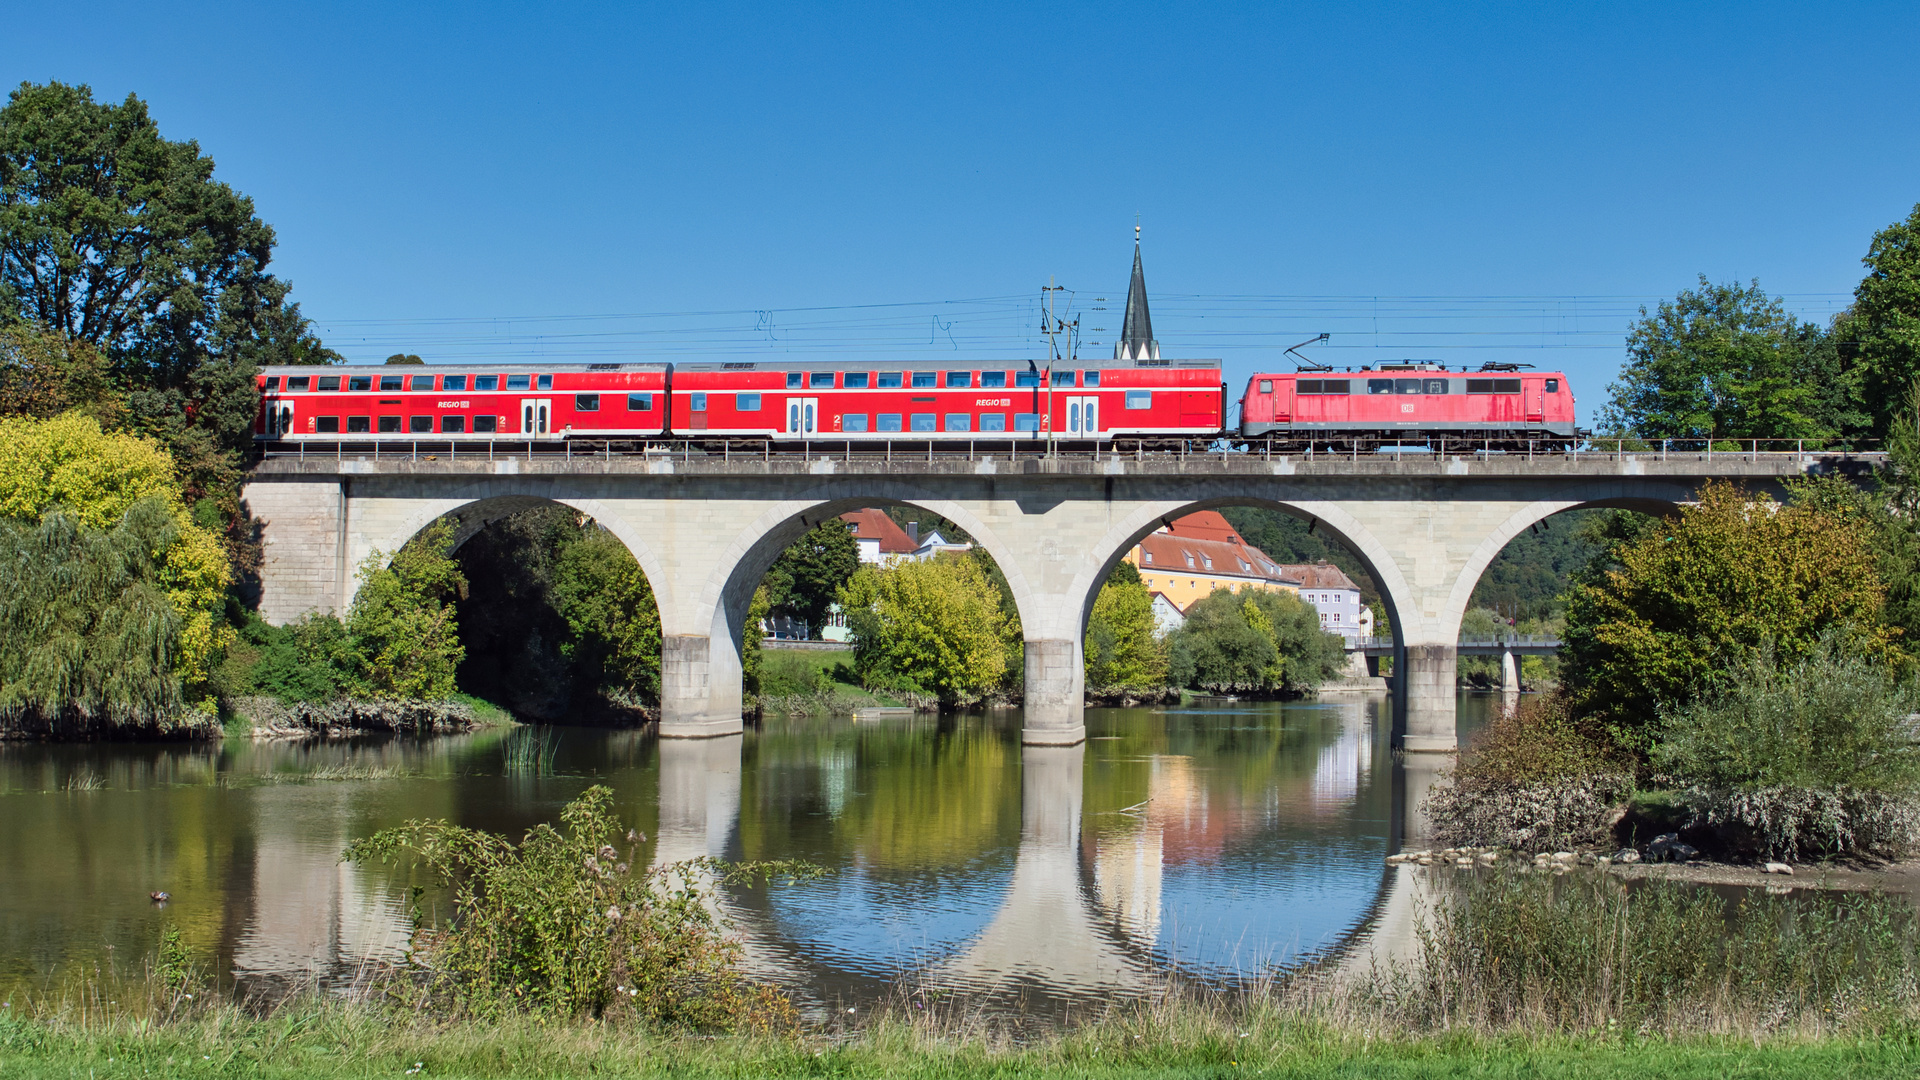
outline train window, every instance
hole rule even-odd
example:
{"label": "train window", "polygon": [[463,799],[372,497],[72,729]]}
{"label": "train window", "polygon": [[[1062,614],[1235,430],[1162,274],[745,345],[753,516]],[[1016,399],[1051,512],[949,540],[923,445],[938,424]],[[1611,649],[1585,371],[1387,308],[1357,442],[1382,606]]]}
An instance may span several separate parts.
{"label": "train window", "polygon": [[265,379],[265,384],[264,389],[267,391],[277,391],[279,388],[280,380],[280,376],[270,376]]}
{"label": "train window", "polygon": [[1273,384],[1272,380],[1260,380],[1258,383],[1258,393],[1265,394],[1271,394],[1273,391]]}
{"label": "train window", "polygon": [[912,388],[935,388],[938,382],[937,372],[912,372],[910,383]]}
{"label": "train window", "polygon": [[803,389],[805,386],[805,373],[799,372],[789,372],[786,376],[786,389]]}
{"label": "train window", "polygon": [[1449,380],[1443,379],[1428,379],[1424,381],[1423,393],[1431,395],[1442,395],[1447,393]]}
{"label": "train window", "polygon": [[1014,418],[1014,431],[1038,432],[1039,428],[1039,415],[1035,413],[1015,413]]}
{"label": "train window", "polygon": [[408,430],[412,433],[432,433],[434,426],[434,418],[430,416],[412,416],[408,418],[409,423]]}
{"label": "train window", "polygon": [[1394,379],[1368,379],[1367,384],[1367,393],[1371,395],[1376,394],[1392,394],[1394,390]]}
{"label": "train window", "polygon": [[321,391],[338,391],[340,387],[340,376],[321,376],[318,381],[318,389]]}
{"label": "train window", "polygon": [[1297,394],[1324,394],[1345,395],[1351,393],[1351,384],[1349,380],[1298,380],[1297,385]]}
{"label": "train window", "polygon": [[868,429],[868,415],[863,413],[856,414],[844,414],[842,418],[842,431],[852,433],[866,433]]}
{"label": "train window", "polygon": [[371,418],[367,416],[348,416],[347,421],[347,433],[366,433],[371,431]]}
{"label": "train window", "polygon": [[876,431],[883,433],[892,432],[900,432],[902,428],[902,414],[877,414]]}
{"label": "train window", "polygon": [[989,413],[980,415],[979,430],[983,432],[1004,432],[1006,428],[1006,414],[1000,413]]}
{"label": "train window", "polygon": [[370,376],[348,376],[348,391],[369,391],[372,387],[372,380]]}
{"label": "train window", "polygon": [[517,390],[526,390],[530,388],[530,376],[523,374],[509,374],[506,378],[506,389],[510,391]]}
{"label": "train window", "polygon": [[478,416],[473,418],[473,433],[493,433],[497,431],[498,425],[498,417],[490,415]]}
{"label": "train window", "polygon": [[1521,389],[1521,381],[1517,379],[1467,379],[1466,384],[1466,393],[1473,394],[1504,393],[1519,393]]}
{"label": "train window", "polygon": [[1082,385],[1086,387],[1098,387],[1100,384],[1100,372],[1096,370],[1083,371]]}
{"label": "train window", "polygon": [[945,384],[946,388],[969,388],[972,384],[972,373],[965,371],[950,371],[946,373]]}
{"label": "train window", "polygon": [[852,389],[863,389],[868,388],[870,380],[870,374],[866,372],[849,372],[844,375],[843,383],[845,388]]}
{"label": "train window", "polygon": [[542,374],[537,376],[537,389],[544,390],[548,390],[552,388],[553,376],[549,374]]}
{"label": "train window", "polygon": [[1074,372],[1070,370],[1064,371],[1052,371],[1051,376],[1051,384],[1055,387],[1071,387],[1075,385]]}
{"label": "train window", "polygon": [[1004,388],[1007,384],[1005,371],[986,371],[981,373],[981,388]]}
{"label": "train window", "polygon": [[970,413],[949,413],[944,415],[944,425],[943,430],[947,432],[967,432],[972,430],[972,417]]}
{"label": "train window", "polygon": [[467,390],[467,375],[447,375],[442,378],[442,390],[450,392],[463,392]]}
{"label": "train window", "polygon": [[286,383],[286,389],[290,391],[305,391],[309,389],[311,378],[310,376],[296,376],[294,377],[288,377]]}
{"label": "train window", "polygon": [[499,375],[475,375],[473,389],[477,392],[499,390]]}
{"label": "train window", "polygon": [[340,422],[338,416],[323,416],[315,418],[315,427],[316,433],[328,433],[337,434],[340,429]]}
{"label": "train window", "polygon": [[1125,401],[1125,407],[1130,410],[1142,410],[1151,408],[1152,400],[1152,392],[1147,390],[1134,390],[1126,392]]}
{"label": "train window", "polygon": [[382,433],[399,433],[402,428],[402,417],[396,416],[379,416],[377,420],[378,431]]}
{"label": "train window", "polygon": [[894,389],[901,388],[903,384],[903,377],[901,372],[879,372],[876,377],[876,387],[882,389]]}
{"label": "train window", "polygon": [[1021,388],[1040,387],[1040,373],[1033,371],[1016,372],[1016,387]]}
{"label": "train window", "polygon": [[428,375],[423,376],[418,375],[409,377],[409,389],[413,391],[434,391],[434,376]]}
{"label": "train window", "polygon": [[910,430],[914,432],[933,432],[937,430],[937,415],[932,413],[912,413],[910,417]]}
{"label": "train window", "polygon": [[689,395],[690,402],[689,406],[691,411],[698,412],[702,412],[707,411],[707,393],[693,393]]}
{"label": "train window", "polygon": [[760,410],[762,395],[758,393],[736,393],[735,398],[735,410],[741,412],[754,412]]}
{"label": "train window", "polygon": [[574,397],[574,410],[581,412],[591,412],[598,411],[600,406],[600,394],[581,394]]}
{"label": "train window", "polygon": [[384,392],[402,390],[404,385],[404,377],[397,375],[384,375],[379,377],[379,389]]}
{"label": "train window", "polygon": [[649,393],[629,393],[627,397],[627,407],[629,411],[638,412],[644,412],[651,411],[653,406],[653,395]]}
{"label": "train window", "polygon": [[1399,394],[1422,394],[1424,387],[1424,380],[1417,378],[1403,378],[1394,380],[1394,393]]}
{"label": "train window", "polygon": [[441,418],[441,432],[448,434],[464,434],[466,427],[466,418],[462,416],[448,415]]}
{"label": "train window", "polygon": [[1559,389],[1559,379],[1548,379],[1545,383],[1545,391],[1549,393],[1557,393]]}
{"label": "train window", "polygon": [[815,372],[809,374],[809,389],[831,389],[835,387],[835,372]]}

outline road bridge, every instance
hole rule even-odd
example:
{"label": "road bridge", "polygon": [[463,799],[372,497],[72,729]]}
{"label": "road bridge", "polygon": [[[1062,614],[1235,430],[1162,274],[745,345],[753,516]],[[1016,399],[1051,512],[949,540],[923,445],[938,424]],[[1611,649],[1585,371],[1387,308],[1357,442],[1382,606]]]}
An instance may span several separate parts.
{"label": "road bridge", "polygon": [[1460,623],[1481,572],[1510,539],[1555,513],[1583,507],[1617,507],[1662,514],[1691,499],[1706,480],[1727,479],[1767,490],[1809,472],[1865,470],[1870,458],[1810,453],[1585,453],[1561,456],[1396,454],[1303,456],[1248,452],[1068,455],[874,450],[781,454],[703,453],[694,445],[524,455],[494,447],[402,445],[269,455],[255,465],[242,493],[265,543],[260,613],[278,624],[311,612],[346,610],[364,561],[385,558],[433,522],[450,517],[460,542],[497,519],[544,502],[567,505],[597,521],[631,549],[655,591],[663,631],[661,736],[718,736],[742,730],[740,638],[754,589],[782,550],[811,527],[848,509],[889,504],[913,505],[956,522],[993,556],[1005,574],[1025,633],[1025,743],[1068,746],[1084,740],[1082,644],[1087,615],[1104,577],[1142,536],[1189,512],[1238,504],[1290,512],[1359,556],[1379,585],[1392,622],[1398,741],[1410,752],[1455,749],[1454,685]]}

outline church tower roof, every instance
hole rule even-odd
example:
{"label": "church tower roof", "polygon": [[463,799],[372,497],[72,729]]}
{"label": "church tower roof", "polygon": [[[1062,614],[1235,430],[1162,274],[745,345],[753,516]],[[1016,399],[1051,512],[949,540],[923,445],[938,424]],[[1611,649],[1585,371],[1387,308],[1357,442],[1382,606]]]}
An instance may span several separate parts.
{"label": "church tower roof", "polygon": [[1153,339],[1147,293],[1145,286],[1138,225],[1136,225],[1136,247],[1121,336],[1115,345],[1115,358],[1123,360],[1158,360],[1160,355],[1157,341]]}

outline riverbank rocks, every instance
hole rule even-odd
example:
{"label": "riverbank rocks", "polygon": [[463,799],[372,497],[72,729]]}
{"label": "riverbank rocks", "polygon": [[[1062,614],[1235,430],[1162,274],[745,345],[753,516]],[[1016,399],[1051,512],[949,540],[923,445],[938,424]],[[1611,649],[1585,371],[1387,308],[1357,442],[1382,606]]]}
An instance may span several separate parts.
{"label": "riverbank rocks", "polygon": [[1788,864],[1777,862],[1766,862],[1763,867],[1762,872],[1768,874],[1786,875],[1790,876],[1794,874],[1794,868]]}
{"label": "riverbank rocks", "polygon": [[1699,857],[1699,850],[1681,841],[1677,833],[1667,833],[1657,836],[1648,846],[1646,855],[1651,861],[1684,863]]}
{"label": "riverbank rocks", "polygon": [[335,737],[368,732],[419,734],[463,733],[485,726],[471,707],[462,703],[394,700],[341,700],[305,703],[286,703],[270,697],[258,696],[234,699],[227,704],[233,713],[251,723],[255,737],[284,738]]}
{"label": "riverbank rocks", "polygon": [[1625,864],[1632,864],[1640,862],[1642,857],[1639,851],[1631,848],[1625,848],[1613,855],[1613,861]]}

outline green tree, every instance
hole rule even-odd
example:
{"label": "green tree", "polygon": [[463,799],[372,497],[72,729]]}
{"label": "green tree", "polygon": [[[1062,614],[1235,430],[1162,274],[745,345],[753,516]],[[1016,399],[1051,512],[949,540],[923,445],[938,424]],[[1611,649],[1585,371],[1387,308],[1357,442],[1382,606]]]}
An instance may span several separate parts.
{"label": "green tree", "polygon": [[806,621],[811,637],[818,638],[839,591],[860,568],[858,546],[849,523],[834,516],[810,530],[784,551],[769,570],[764,580],[774,612]]}
{"label": "green tree", "polygon": [[161,436],[168,446],[192,436],[229,450],[245,444],[256,407],[253,373],[262,364],[332,359],[287,297],[289,285],[268,274],[274,231],[255,215],[251,200],[213,178],[214,163],[193,143],[164,140],[145,103],[131,95],[119,105],[96,103],[88,86],[22,84],[0,111],[0,318],[30,322],[101,349],[130,390],[127,402],[140,431]]}
{"label": "green tree", "polygon": [[384,365],[424,365],[425,361],[419,356],[415,354],[405,354],[397,353],[385,358]]}
{"label": "green tree", "polygon": [[117,425],[124,415],[124,403],[112,387],[107,360],[91,345],[30,324],[22,323],[0,329],[0,417],[26,416],[44,420],[71,411],[80,411],[109,428]]}
{"label": "green tree", "polygon": [[1628,358],[1620,381],[1608,387],[1611,397],[1601,416],[1601,428],[1644,439],[1825,438],[1858,433],[1866,427],[1858,368],[1844,364],[1834,344],[1817,325],[1800,322],[1755,283],[1714,285],[1701,275],[1697,288],[1684,290],[1650,314],[1643,308],[1627,339]]}
{"label": "green tree", "polygon": [[1803,498],[1784,506],[1721,481],[1703,487],[1699,502],[1666,519],[1616,519],[1604,554],[1570,591],[1563,676],[1579,714],[1607,727],[1624,746],[1644,751],[1649,727],[1660,709],[1684,706],[1705,684],[1770,643],[1784,661],[1797,661],[1830,631],[1846,632],[1860,652],[1897,657],[1896,632],[1882,623],[1883,587],[1877,573],[1874,526],[1868,514],[1818,498]]}
{"label": "green tree", "polygon": [[1005,620],[988,579],[976,561],[965,557],[947,557],[903,563],[888,568],[862,567],[839,594],[856,649],[855,668],[865,685],[876,688],[918,690],[936,695],[944,704],[973,700],[1001,685],[1006,659]]}
{"label": "green tree", "polygon": [[572,635],[561,652],[578,667],[580,677],[600,689],[622,691],[652,702],[658,699],[662,637],[656,601],[643,571],[624,544],[597,524],[584,530],[556,556],[551,597]]}
{"label": "green tree", "polygon": [[1151,596],[1132,563],[1119,562],[1100,589],[1089,617],[1084,646],[1085,685],[1099,689],[1142,689],[1166,685],[1166,655],[1161,643],[1155,638]]}
{"label": "green tree", "polygon": [[1272,692],[1309,690],[1334,677],[1345,659],[1340,637],[1322,632],[1316,611],[1291,593],[1259,589],[1217,589],[1188,608],[1185,623],[1168,638],[1170,676],[1176,685],[1222,692]]}
{"label": "green tree", "polygon": [[386,561],[381,553],[373,553],[360,568],[360,585],[345,621],[360,660],[359,688],[379,696],[442,701],[455,691],[455,674],[465,651],[459,639],[454,602],[466,588],[466,580],[450,554],[452,526],[444,520],[435,523]]}
{"label": "green tree", "polygon": [[1878,433],[1890,436],[1892,426],[1902,420],[1912,422],[1915,416],[1904,408],[1916,380],[1920,380],[1920,204],[1905,218],[1876,233],[1863,262],[1869,271],[1855,291],[1855,302],[1841,323],[1848,352],[1857,357],[1864,370],[1867,393]]}

